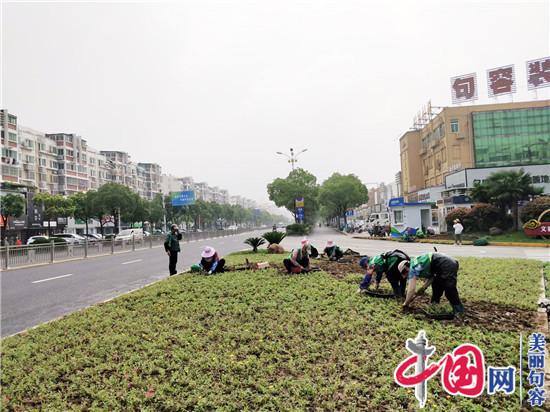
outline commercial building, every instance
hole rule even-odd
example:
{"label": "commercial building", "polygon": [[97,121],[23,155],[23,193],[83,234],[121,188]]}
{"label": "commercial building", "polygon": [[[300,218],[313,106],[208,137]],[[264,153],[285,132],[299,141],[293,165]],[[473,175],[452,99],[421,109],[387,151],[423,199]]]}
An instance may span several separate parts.
{"label": "commercial building", "polygon": [[407,132],[400,139],[401,173],[403,189],[405,196],[424,188],[443,185],[445,176],[450,173],[467,168],[532,165],[537,164],[550,164],[550,100],[455,107],[445,107],[438,113],[432,113],[423,126]]}
{"label": "commercial building", "polygon": [[[506,170],[523,170],[531,174],[535,186],[542,187],[546,193],[550,193],[549,175],[550,165],[550,100],[442,108],[438,113],[428,113],[423,123],[416,125],[414,129],[407,132],[400,138],[401,178],[405,202],[429,202],[437,204],[438,210],[432,210],[432,227],[438,225],[441,232],[446,230],[445,215],[454,208],[471,206],[473,202],[468,193],[475,183],[482,181],[494,172]],[[424,216],[423,223],[428,221]]]}

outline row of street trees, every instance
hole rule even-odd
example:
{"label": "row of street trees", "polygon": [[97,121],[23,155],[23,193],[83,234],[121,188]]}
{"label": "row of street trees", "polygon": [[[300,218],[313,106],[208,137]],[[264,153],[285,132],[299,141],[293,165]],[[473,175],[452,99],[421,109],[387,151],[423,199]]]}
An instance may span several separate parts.
{"label": "row of street trees", "polygon": [[[104,234],[104,224],[112,218],[115,228],[115,233],[119,232],[119,222],[122,221],[133,224],[138,223],[145,229],[145,222],[149,222],[153,227],[159,227],[163,223],[165,212],[168,223],[184,224],[189,228],[213,229],[222,226],[251,224],[272,224],[285,218],[278,216],[274,216],[265,211],[250,209],[237,205],[228,205],[209,202],[197,201],[194,205],[177,207],[172,207],[170,196],[157,195],[153,200],[143,199],[126,186],[115,183],[109,183],[100,187],[97,191],[79,192],[69,196],[55,195],[45,192],[35,194],[33,198],[34,204],[43,207],[43,219],[49,222],[55,221],[59,218],[72,217],[85,222],[88,234],[88,224],[91,219],[99,221],[101,234]],[[5,223],[9,217],[18,217],[23,215],[25,208],[25,197],[21,194],[9,194],[2,197],[1,208],[0,212]],[[51,234],[51,227],[48,227],[48,233]]]}
{"label": "row of street trees", "polygon": [[183,206],[172,206],[169,195],[165,199],[167,220],[178,225],[185,225],[187,229],[191,228],[210,229],[216,229],[233,225],[249,225],[272,224],[282,220],[287,220],[284,217],[272,215],[263,210],[246,208],[239,205],[222,204],[197,200],[193,205]]}
{"label": "row of street trees", "polygon": [[284,207],[296,218],[295,202],[297,198],[304,198],[305,223],[313,224],[319,215],[327,220],[343,218],[347,225],[346,211],[365,203],[368,201],[368,190],[358,177],[352,174],[344,175],[336,172],[319,186],[316,176],[301,168],[293,170],[286,178],[277,178],[267,186],[269,198],[279,207]]}
{"label": "row of street trees", "polygon": [[86,225],[86,230],[88,234],[88,223],[91,218],[99,221],[102,235],[106,221],[112,216],[116,234],[120,231],[119,224],[120,220],[133,223],[140,222],[143,228],[146,221],[153,225],[161,223],[164,215],[162,197],[159,195],[150,201],[142,198],[127,187],[116,183],[109,183],[100,187],[97,191],[79,192],[70,196],[54,195],[44,192],[36,194],[33,199],[34,203],[43,207],[43,218],[49,222],[61,217],[72,217],[84,221]]}

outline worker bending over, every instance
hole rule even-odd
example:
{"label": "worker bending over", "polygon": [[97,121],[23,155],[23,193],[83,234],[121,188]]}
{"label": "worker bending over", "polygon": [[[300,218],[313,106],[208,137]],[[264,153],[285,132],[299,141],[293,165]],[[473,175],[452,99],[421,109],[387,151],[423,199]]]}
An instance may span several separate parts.
{"label": "worker bending over", "polygon": [[[399,263],[398,269],[403,278],[408,278],[408,283],[406,297],[403,307],[407,308],[417,296],[421,294],[431,285],[432,289],[431,304],[439,304],[441,297],[444,292],[451,305],[455,314],[463,314],[464,308],[461,302],[457,288],[457,275],[459,268],[459,264],[457,260],[451,257],[441,253],[428,253]],[[416,292],[416,283],[419,278],[424,279],[426,283]]]}

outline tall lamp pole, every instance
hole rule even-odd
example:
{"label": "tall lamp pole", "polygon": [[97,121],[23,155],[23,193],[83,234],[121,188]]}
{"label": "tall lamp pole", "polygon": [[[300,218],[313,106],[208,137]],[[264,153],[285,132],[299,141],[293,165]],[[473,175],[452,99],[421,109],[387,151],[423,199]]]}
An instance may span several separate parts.
{"label": "tall lamp pole", "polygon": [[276,152],[276,154],[282,155],[288,158],[288,163],[292,164],[291,165],[292,170],[294,171],[295,167],[295,163],[298,161],[297,158],[299,155],[307,151],[309,149],[304,149],[297,153],[295,153],[293,148],[290,148],[290,155],[288,155],[282,152]]}

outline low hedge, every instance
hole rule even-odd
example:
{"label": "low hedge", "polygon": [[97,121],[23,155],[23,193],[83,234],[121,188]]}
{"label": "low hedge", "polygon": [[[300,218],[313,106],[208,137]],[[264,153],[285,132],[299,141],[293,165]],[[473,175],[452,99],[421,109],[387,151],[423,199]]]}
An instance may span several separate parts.
{"label": "low hedge", "polygon": [[311,226],[307,224],[293,224],[286,226],[286,231],[287,235],[291,236],[296,235],[308,235],[311,231]]}

